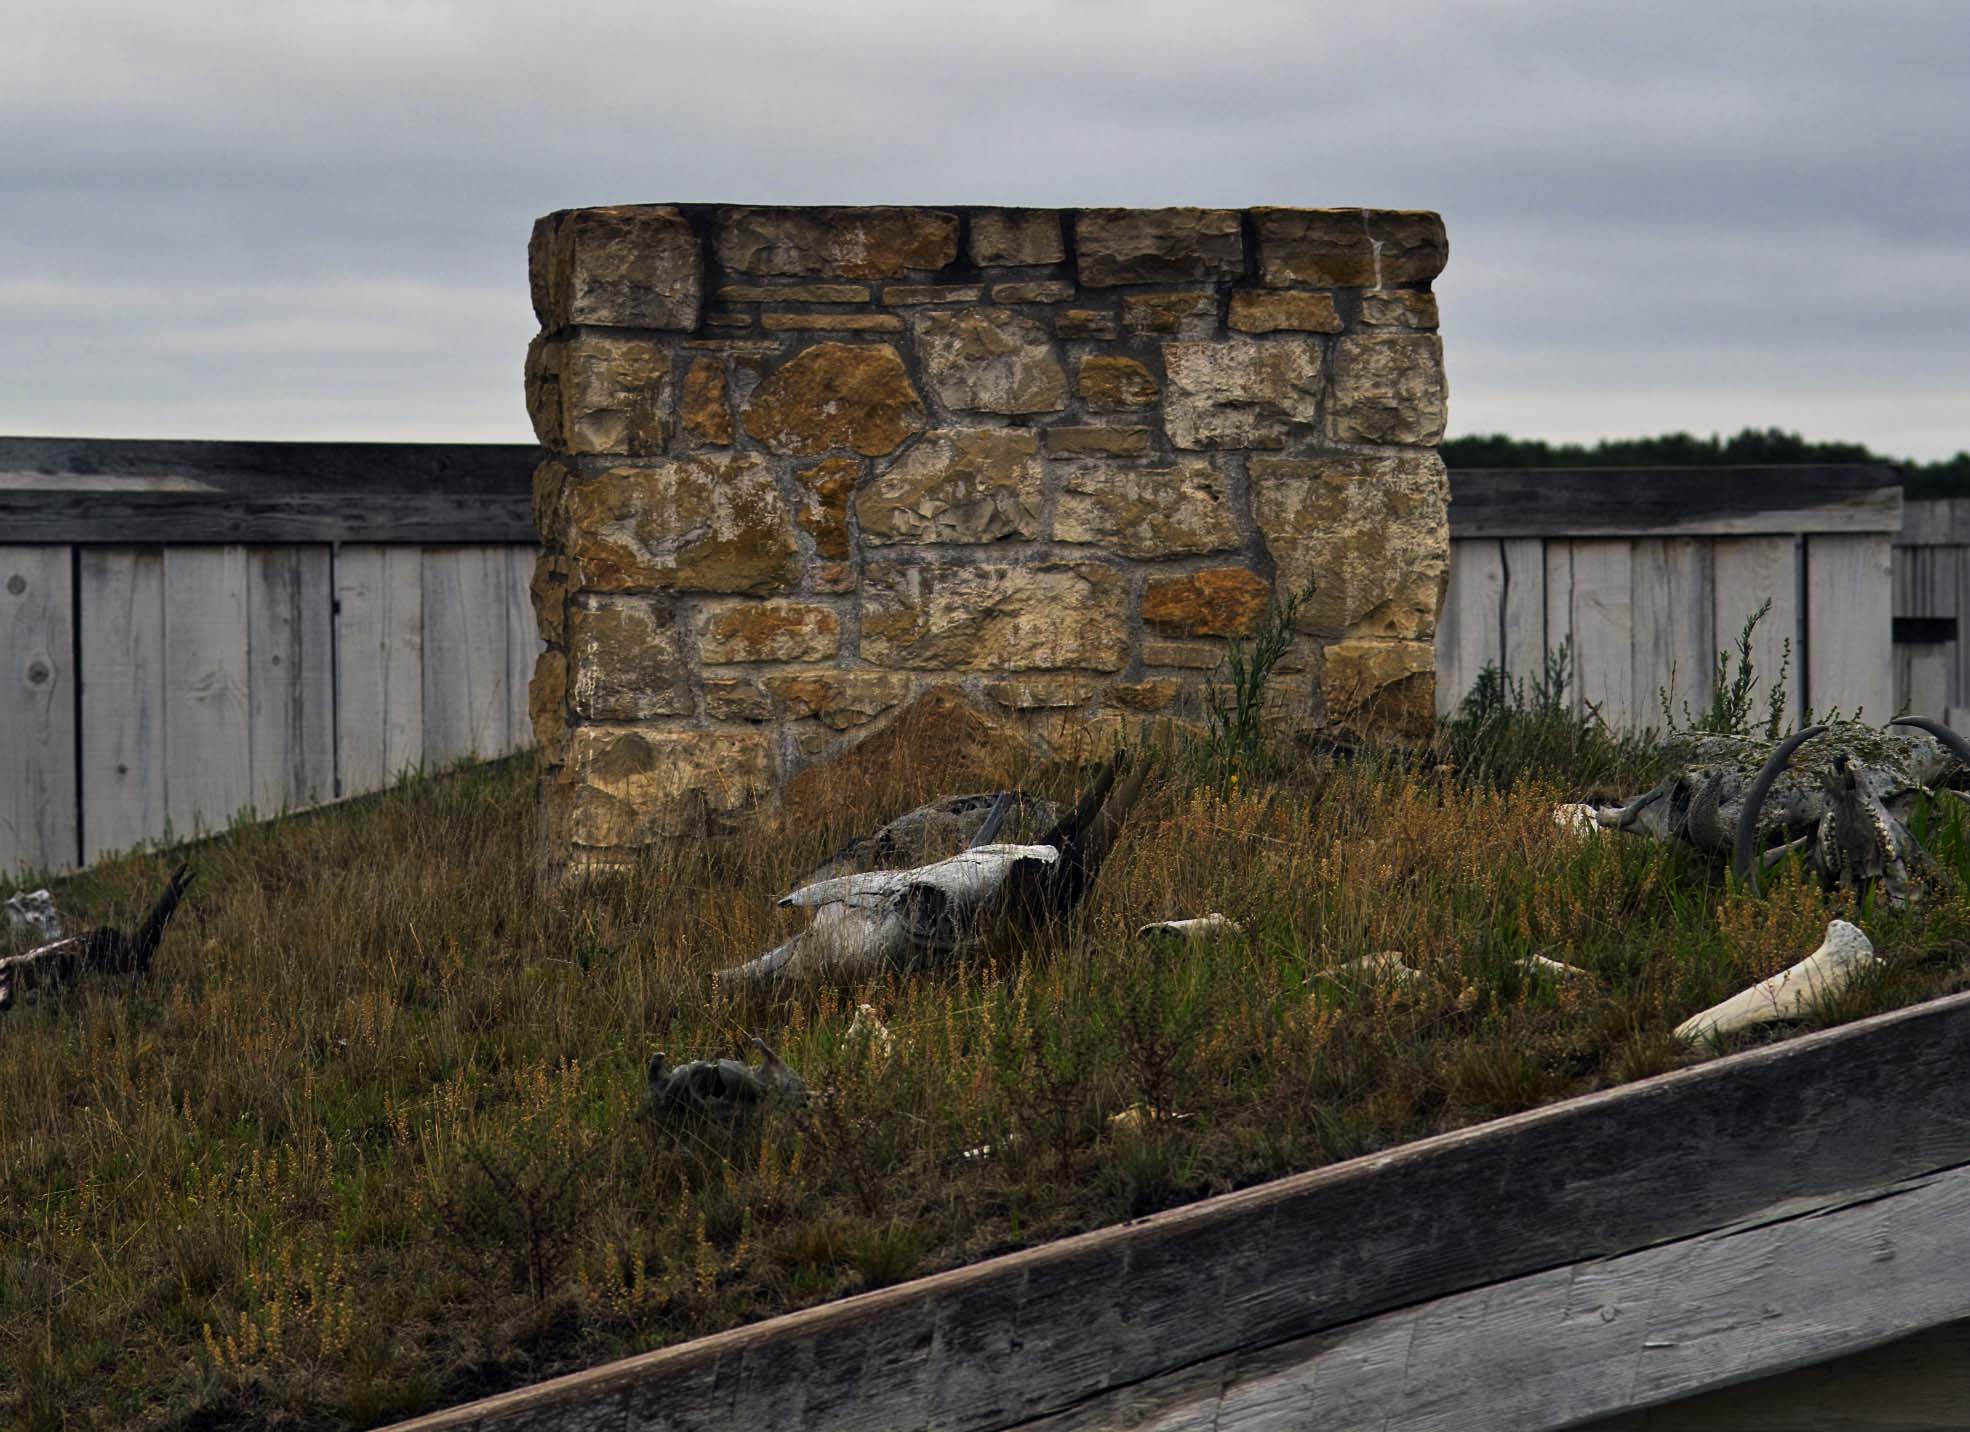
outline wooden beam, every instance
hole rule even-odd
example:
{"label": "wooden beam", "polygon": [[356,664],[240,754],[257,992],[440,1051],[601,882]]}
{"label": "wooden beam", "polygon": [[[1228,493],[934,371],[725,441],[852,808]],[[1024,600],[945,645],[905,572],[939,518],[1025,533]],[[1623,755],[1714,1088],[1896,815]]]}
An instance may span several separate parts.
{"label": "wooden beam", "polygon": [[163,563],[163,721],[166,830],[158,834],[174,841],[221,830],[252,801],[249,616],[247,605],[249,554],[244,546],[166,548]]}
{"label": "wooden beam", "polygon": [[1436,697],[1439,715],[1454,714],[1486,665],[1503,666],[1501,609],[1504,590],[1504,570],[1499,543],[1485,542],[1456,542],[1451,545],[1449,581],[1434,640],[1437,671]]}
{"label": "wooden beam", "polygon": [[1778,467],[1546,469],[1467,469],[1450,471],[1449,523],[1453,540],[1486,537],[1635,537],[1740,536],[1811,533],[1899,533],[1904,522],[1899,476],[1892,467],[1863,465]]}
{"label": "wooden beam", "polygon": [[0,438],[0,529],[14,543],[460,543],[537,542],[530,510],[531,475],[541,450],[525,444],[313,443],[195,442],[106,439]]}
{"label": "wooden beam", "polygon": [[1546,612],[1544,544],[1539,538],[1500,541],[1499,545],[1504,565],[1503,664],[1514,684],[1524,681],[1529,691],[1544,676],[1548,644],[1545,622]]}
{"label": "wooden beam", "polygon": [[[1712,1234],[1751,1219],[1809,1239],[1824,1220],[1799,1216],[1855,1189],[1881,1189],[1970,1163],[1970,995],[1959,995],[1515,1116],[1069,1239],[626,1360],[403,1424],[404,1432],[478,1432],[548,1426],[748,1429],[772,1426],[1006,1428],[1057,1415],[1119,1389],[1175,1378],[1223,1358],[1254,1360],[1298,1338],[1326,1347],[1353,1325],[1423,1303]],[[1938,1217],[1955,1214],[1961,1179],[1921,1184],[1939,1192]],[[1890,1310],[1876,1323],[1875,1342],[1915,1329],[1886,1326],[1906,1312]],[[1653,1385],[1664,1398],[1693,1383],[1667,1378]]]}
{"label": "wooden beam", "polygon": [[158,838],[166,828],[164,618],[163,552],[155,548],[90,548],[79,552],[78,617],[80,622],[82,823],[88,863]]}
{"label": "wooden beam", "polygon": [[31,871],[59,874],[75,867],[79,858],[77,767],[78,762],[73,554],[67,546],[0,546],[0,878]]}
{"label": "wooden beam", "polygon": [[[1714,630],[1718,649],[1733,652],[1746,622],[1769,600],[1770,608],[1752,632],[1751,659],[1759,680],[1753,716],[1761,721],[1767,715],[1769,692],[1784,671],[1782,724],[1794,723],[1801,713],[1806,659],[1801,604],[1802,542],[1791,536],[1723,540],[1714,544],[1713,561],[1715,587]],[[1691,703],[1694,708],[1709,697],[1707,683]]]}
{"label": "wooden beam", "polygon": [[337,792],[345,798],[381,788],[424,763],[422,555],[419,549],[367,545],[339,548],[334,557],[335,593]]}
{"label": "wooden beam", "polygon": [[1892,633],[1891,550],[1888,538],[1877,536],[1814,536],[1806,541],[1807,698],[1817,716],[1836,711],[1880,724],[1895,714]]}
{"label": "wooden beam", "polygon": [[[1709,693],[1717,648],[1714,615],[1715,576],[1714,541],[1678,538],[1635,542],[1632,563],[1633,698],[1639,727],[1660,727],[1681,719],[1685,707],[1700,712]],[[1662,717],[1665,703],[1671,720]]]}
{"label": "wooden beam", "polygon": [[1970,1320],[1953,1323],[1860,1353],[1798,1369],[1780,1378],[1767,1378],[1582,1426],[1578,1432],[1919,1432],[1961,1427],[1970,1408]]}
{"label": "wooden beam", "polygon": [[1235,1354],[1092,1397],[1066,1412],[1016,1424],[1040,1432],[1183,1426],[1222,1432],[1264,1432],[1307,1427],[1372,1427],[1393,1432],[1540,1432],[1656,1405],[1872,1348],[1916,1329],[1931,1329],[1970,1315],[1970,1276],[1966,1278],[1960,1232],[1970,1221],[1970,1166],[1924,1178],[1794,1202],[1764,1219],[1613,1258],[1530,1274],[1252,1352]]}

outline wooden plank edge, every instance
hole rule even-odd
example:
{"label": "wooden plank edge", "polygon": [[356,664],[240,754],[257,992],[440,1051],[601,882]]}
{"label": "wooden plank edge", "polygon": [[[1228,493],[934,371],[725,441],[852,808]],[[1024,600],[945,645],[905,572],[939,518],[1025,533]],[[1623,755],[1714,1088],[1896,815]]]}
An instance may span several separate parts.
{"label": "wooden plank edge", "polygon": [[[1024,1280],[1047,1268],[1092,1262],[1105,1254],[1127,1269],[1131,1254],[1204,1226],[1245,1219],[1260,1227],[1285,1204],[1326,1186],[1387,1181],[1393,1172],[1482,1146],[1509,1146],[1528,1131],[1667,1102],[1691,1088],[1740,1080],[1750,1071],[1784,1074],[1789,1067],[1827,1060],[1837,1065],[1863,1046],[1899,1052],[1923,1026],[1948,1023],[1970,1029],[1970,992],[1928,1002],[1444,1134],[1119,1224],[619,1360],[398,1423],[390,1432],[492,1432],[496,1428],[557,1424],[580,1407],[616,1402],[627,1419],[626,1399],[639,1389],[708,1375],[727,1366],[736,1378],[742,1361],[775,1362],[773,1351],[955,1295],[984,1292],[992,1284]],[[1680,1235],[1629,1239],[1624,1249],[1586,1248],[1581,1257],[1618,1256]],[[1919,1176],[1956,1163],[1947,1159],[1923,1168],[1884,1168],[1883,1180]],[[1763,1203],[1713,1215],[1712,1228],[1739,1219]],[[1435,1290],[1442,1297],[1482,1283]],[[1348,1317],[1327,1328],[1361,1320]],[[1011,1419],[987,1425],[1018,1425]]]}
{"label": "wooden plank edge", "polygon": [[1450,1295],[1274,1346],[1234,1354],[1131,1386],[1106,1390],[1074,1408],[1014,1425],[1047,1432],[1174,1424],[1230,1432],[1306,1425],[1309,1417],[1398,1428],[1453,1426],[1464,1432],[1544,1432],[1675,1401],[1842,1357],[1970,1317],[1970,1284],[1960,1230],[1970,1219],[1970,1164],[1931,1175],[1790,1204],[1763,1217],[1610,1259],[1563,1266]]}
{"label": "wooden plank edge", "polygon": [[99,491],[0,491],[0,527],[20,544],[192,545],[205,544],[283,545],[340,542],[374,544],[538,544],[526,490],[474,494],[332,493],[324,489],[320,494],[274,495],[123,493]]}

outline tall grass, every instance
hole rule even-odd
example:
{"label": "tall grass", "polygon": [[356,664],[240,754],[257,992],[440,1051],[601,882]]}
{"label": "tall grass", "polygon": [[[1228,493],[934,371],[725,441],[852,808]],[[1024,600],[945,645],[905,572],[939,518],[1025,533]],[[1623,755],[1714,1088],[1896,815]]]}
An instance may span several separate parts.
{"label": "tall grass", "polygon": [[1487,664],[1439,733],[1438,746],[1445,758],[1467,778],[1491,785],[1509,785],[1522,780],[1541,780],[1582,790],[1644,789],[1662,757],[1651,734],[1610,730],[1590,703],[1583,714],[1575,709],[1573,658],[1570,639],[1547,652],[1541,671],[1531,679],[1509,676],[1495,664]]}
{"label": "tall grass", "polygon": [[[1170,768],[1136,814],[1081,920],[1052,936],[945,969],[762,997],[715,989],[708,972],[767,948],[798,922],[772,901],[852,831],[938,792],[934,772],[839,791],[813,825],[757,828],[729,845],[657,851],[624,882],[544,899],[531,881],[534,773],[524,761],[467,771],[312,816],[241,829],[193,851],[200,877],[148,980],[95,979],[0,1019],[0,1419],[25,1427],[359,1427],[1363,1152],[1677,1064],[1676,1021],[1812,949],[1839,901],[1785,875],[1757,902],[1690,857],[1636,840],[1563,837],[1550,818],[1570,751],[1611,780],[1638,756],[1554,733],[1511,736],[1495,711],[1458,736],[1467,764],[1370,749],[1337,766],[1279,765],[1234,784]],[[765,1035],[820,1095],[730,1129],[657,1126],[642,1113],[644,1060],[739,1053],[748,1030]],[[1917,912],[1868,919],[1890,962],[1886,976],[1822,1018],[1846,1018],[1949,986],[1970,928],[1959,881]],[[129,919],[149,901],[170,862],[164,854],[111,863],[59,890],[75,920]],[[1240,920],[1245,937],[1150,948],[1131,934],[1144,921],[1212,909]],[[1424,977],[1397,987],[1351,977],[1344,964],[1392,948]],[[1962,823],[1952,814],[1927,836],[1946,871],[1966,868]],[[1585,967],[1591,979],[1559,987],[1522,971],[1533,952]],[[847,1030],[865,1000],[895,1033],[894,1053]],[[1072,772],[1035,777],[1065,796]],[[1538,758],[1513,771],[1507,741]]]}

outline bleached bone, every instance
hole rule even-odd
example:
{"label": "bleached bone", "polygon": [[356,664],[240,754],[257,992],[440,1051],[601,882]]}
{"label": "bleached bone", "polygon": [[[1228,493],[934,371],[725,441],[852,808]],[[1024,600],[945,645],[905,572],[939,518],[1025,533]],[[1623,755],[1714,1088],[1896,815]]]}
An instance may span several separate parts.
{"label": "bleached bone", "polygon": [[1824,941],[1811,955],[1787,969],[1682,1022],[1674,1031],[1677,1038],[1691,1043],[1759,1024],[1798,1019],[1809,1013],[1814,1003],[1845,988],[1857,973],[1880,963],[1869,938],[1852,923],[1836,919],[1830,923]]}
{"label": "bleached bone", "polygon": [[1406,984],[1421,978],[1421,972],[1404,963],[1402,950],[1385,950],[1372,955],[1364,956],[1336,967],[1334,973],[1364,976],[1396,984]]}
{"label": "bleached bone", "polygon": [[1134,1132],[1150,1127],[1190,1120],[1192,1116],[1187,1113],[1172,1112],[1165,1114],[1159,1112],[1145,1102],[1137,1102],[1108,1117],[1108,1125],[1112,1130]]}
{"label": "bleached bone", "polygon": [[1561,803],[1552,808],[1554,824],[1564,831],[1574,834],[1596,834],[1601,828],[1598,809],[1594,806],[1586,803]]}
{"label": "bleached bone", "polygon": [[1219,912],[1210,912],[1206,916],[1152,922],[1139,928],[1136,933],[1138,938],[1167,937],[1183,940],[1202,940],[1222,935],[1238,935],[1243,933],[1243,928],[1238,922]]}
{"label": "bleached bone", "polygon": [[105,926],[72,936],[0,960],[0,1013],[8,1009],[22,994],[35,989],[46,991],[67,985],[83,972],[114,974],[147,974],[166,928],[194,876],[189,866],[178,866],[142,924],[132,933]]}
{"label": "bleached bone", "polygon": [[1562,980],[1590,977],[1588,970],[1535,954],[1514,961],[1521,970],[1535,977],[1544,977]]}
{"label": "bleached bone", "polygon": [[865,1002],[859,1004],[846,1034],[849,1041],[870,1040],[880,1052],[882,1059],[886,1061],[892,1057],[894,1052],[894,1038],[872,1005]]}
{"label": "bleached bone", "polygon": [[1016,793],[1000,792],[967,849],[945,859],[903,870],[869,871],[835,876],[803,885],[778,904],[815,911],[808,928],[764,955],[714,975],[721,984],[744,984],[830,972],[862,974],[970,952],[1067,918],[1087,893],[1143,790],[1150,766],[1118,752],[1105,763],[1075,806],[1032,844],[994,843]]}
{"label": "bleached bone", "polygon": [[44,888],[15,894],[5,901],[9,929],[24,933],[32,944],[41,945],[60,941],[64,936],[64,926],[50,891]]}

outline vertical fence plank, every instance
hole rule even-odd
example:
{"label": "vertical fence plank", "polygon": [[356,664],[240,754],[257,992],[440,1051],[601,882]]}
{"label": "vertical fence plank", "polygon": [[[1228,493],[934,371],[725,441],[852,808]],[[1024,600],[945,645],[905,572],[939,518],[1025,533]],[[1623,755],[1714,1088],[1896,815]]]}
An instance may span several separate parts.
{"label": "vertical fence plank", "polygon": [[1546,648],[1546,569],[1543,538],[1501,540],[1499,545],[1504,567],[1503,622],[1503,665],[1509,676],[1530,686],[1544,676]]}
{"label": "vertical fence plank", "polygon": [[1566,540],[1551,540],[1544,543],[1545,642],[1550,650],[1565,649],[1568,657],[1562,698],[1576,713],[1579,709],[1578,656],[1574,628],[1573,597],[1573,542]]}
{"label": "vertical fence plank", "polygon": [[1937,610],[1956,615],[1959,620],[1959,636],[1954,646],[1951,670],[1951,705],[1970,706],[1970,547],[1957,542],[1942,553],[1937,560]]}
{"label": "vertical fence plank", "polygon": [[1928,586],[1925,594],[1927,614],[1956,617],[1958,624],[1957,639],[1944,644],[1943,663],[1946,703],[1959,706],[1970,698],[1970,684],[1960,675],[1970,647],[1970,611],[1956,605],[1954,599],[1965,565],[1966,549],[1956,546],[1929,548]]}
{"label": "vertical fence plank", "polygon": [[1945,643],[1924,643],[1903,644],[1896,649],[1896,710],[1939,718],[1949,705],[1949,667],[1951,655]]}
{"label": "vertical fence plank", "polygon": [[1671,716],[1679,721],[1684,704],[1699,711],[1708,699],[1715,654],[1714,571],[1711,543],[1704,539],[1675,538],[1636,540],[1632,549],[1633,697],[1638,706],[1636,725],[1643,727],[1663,725],[1662,708],[1666,698]]}
{"label": "vertical fence plank", "polygon": [[424,743],[426,763],[441,764],[469,755],[491,756],[504,750],[507,736],[509,687],[505,595],[506,561],[504,547],[462,546],[425,548],[423,566]]}
{"label": "vertical fence plank", "polygon": [[1754,631],[1751,650],[1758,683],[1759,717],[1764,716],[1766,695],[1784,667],[1786,688],[1782,724],[1797,721],[1804,678],[1798,586],[1799,539],[1788,536],[1719,539],[1712,553],[1715,580],[1714,629],[1719,647],[1733,647],[1746,620],[1769,598],[1770,610]]}
{"label": "vertical fence plank", "polygon": [[1499,638],[1504,572],[1497,540],[1489,539],[1452,542],[1449,584],[1435,639],[1437,670],[1437,707],[1440,715],[1454,712],[1486,664],[1502,661]]}
{"label": "vertical fence plank", "polygon": [[529,704],[529,687],[542,645],[531,598],[531,578],[539,553],[536,547],[516,544],[505,549],[506,564],[505,606],[507,621],[509,684],[508,731],[505,749],[512,751],[524,750],[533,744]]}
{"label": "vertical fence plank", "polygon": [[1885,533],[1856,536],[1812,536],[1807,539],[1808,696],[1816,711],[1850,714],[1858,707],[1866,720],[1886,721],[1894,712],[1889,539]]}
{"label": "vertical fence plank", "polygon": [[344,797],[376,790],[422,764],[424,752],[422,550],[407,546],[348,545],[336,552],[337,748],[338,790]]}
{"label": "vertical fence plank", "polygon": [[251,803],[263,818],[332,798],[334,791],[332,588],[329,548],[322,545],[250,548],[247,570]]}
{"label": "vertical fence plank", "polygon": [[1572,576],[1572,615],[1579,694],[1583,709],[1594,708],[1610,728],[1624,729],[1635,725],[1642,714],[1633,682],[1632,559],[1628,540],[1582,540],[1573,543]]}
{"label": "vertical fence plank", "polygon": [[0,546],[0,876],[31,870],[62,872],[74,867],[79,857],[76,703],[72,548],[65,546]]}
{"label": "vertical fence plank", "polygon": [[1932,546],[1911,546],[1898,544],[1892,550],[1893,616],[1929,615],[1928,598],[1933,586],[1934,555],[1937,549]]}
{"label": "vertical fence plank", "polygon": [[78,594],[82,696],[81,777],[85,858],[90,862],[161,838],[166,830],[164,591],[164,559],[160,549],[83,547],[80,552]]}
{"label": "vertical fence plank", "polygon": [[165,676],[164,680],[165,812],[170,836],[181,839],[222,828],[252,800],[251,726],[249,708],[249,634],[246,602],[248,558],[245,546],[166,547],[163,559]]}

